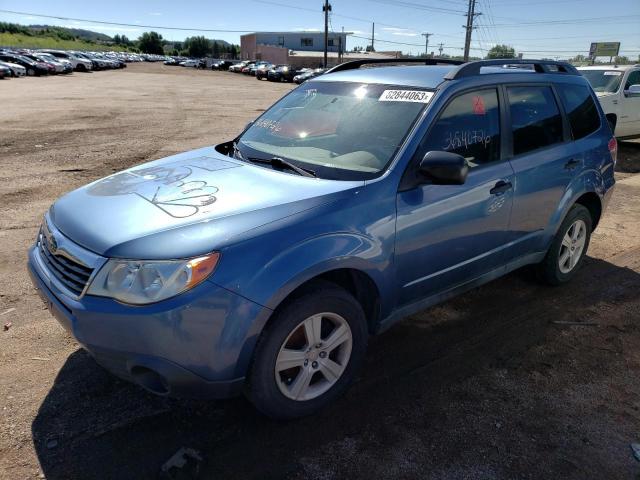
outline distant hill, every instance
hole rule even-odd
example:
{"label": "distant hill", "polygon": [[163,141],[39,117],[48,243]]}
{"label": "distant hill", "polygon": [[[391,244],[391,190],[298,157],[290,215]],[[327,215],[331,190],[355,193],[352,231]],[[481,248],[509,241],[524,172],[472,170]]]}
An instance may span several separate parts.
{"label": "distant hill", "polygon": [[26,28],[36,31],[59,30],[63,30],[68,32],[72,35],[82,40],[100,42],[112,42],[113,38],[105,34],[89,30],[83,29],[44,25],[30,25]]}

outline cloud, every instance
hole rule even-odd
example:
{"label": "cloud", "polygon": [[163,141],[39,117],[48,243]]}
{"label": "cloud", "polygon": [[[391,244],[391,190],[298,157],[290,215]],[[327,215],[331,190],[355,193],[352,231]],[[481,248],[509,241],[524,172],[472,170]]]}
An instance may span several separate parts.
{"label": "cloud", "polygon": [[414,37],[419,36],[419,34],[414,32],[391,32],[392,35],[403,36],[410,37]]}
{"label": "cloud", "polygon": [[152,12],[150,13],[149,14],[149,15],[154,16],[162,16],[162,13],[158,12]]}
{"label": "cloud", "polygon": [[419,33],[413,30],[404,28],[394,27],[383,27],[382,30],[388,32],[389,32],[393,35],[411,37],[415,37],[420,35]]}

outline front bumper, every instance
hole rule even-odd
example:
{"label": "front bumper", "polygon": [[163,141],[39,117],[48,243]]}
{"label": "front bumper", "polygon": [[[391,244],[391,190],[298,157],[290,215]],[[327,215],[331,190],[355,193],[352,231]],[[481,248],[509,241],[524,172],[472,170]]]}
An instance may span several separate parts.
{"label": "front bumper", "polygon": [[257,338],[270,313],[267,309],[208,281],[181,295],[152,305],[142,306],[125,305],[111,299],[86,295],[77,301],[58,290],[41,271],[41,262],[37,262],[38,250],[33,246],[29,252],[28,269],[33,283],[48,308],[61,325],[76,338],[98,363],[117,376],[138,384],[156,394],[192,398],[226,398],[240,393]]}

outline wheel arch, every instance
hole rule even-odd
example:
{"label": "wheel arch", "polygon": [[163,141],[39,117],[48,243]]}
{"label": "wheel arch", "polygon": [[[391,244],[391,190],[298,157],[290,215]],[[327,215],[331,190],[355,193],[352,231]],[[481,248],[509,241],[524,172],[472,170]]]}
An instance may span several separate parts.
{"label": "wheel arch", "polygon": [[310,277],[299,283],[285,295],[275,307],[272,314],[265,325],[265,328],[278,311],[289,302],[312,288],[314,283],[322,281],[329,282],[342,288],[352,295],[358,302],[361,306],[365,314],[367,321],[367,327],[369,332],[373,332],[380,319],[380,308],[381,302],[380,291],[378,286],[371,276],[361,269],[349,267],[342,267],[328,270]]}
{"label": "wheel arch", "polygon": [[600,220],[602,213],[602,202],[599,196],[594,192],[586,192],[579,197],[575,200],[574,205],[579,204],[583,206],[588,209],[591,216],[592,222],[592,232],[596,228]]}

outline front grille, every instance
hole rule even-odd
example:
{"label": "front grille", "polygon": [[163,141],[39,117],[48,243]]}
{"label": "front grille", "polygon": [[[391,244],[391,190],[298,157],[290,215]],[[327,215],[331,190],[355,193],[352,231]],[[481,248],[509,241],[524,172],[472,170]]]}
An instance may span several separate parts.
{"label": "front grille", "polygon": [[51,253],[49,244],[47,238],[41,234],[39,244],[39,250],[41,258],[51,274],[61,282],[65,287],[78,296],[81,295],[92,274],[93,269],[85,266],[63,255]]}

